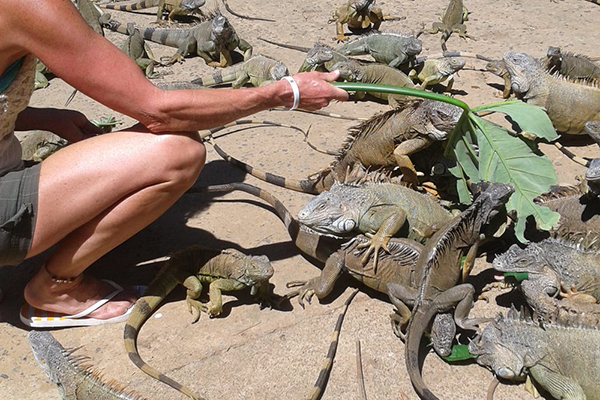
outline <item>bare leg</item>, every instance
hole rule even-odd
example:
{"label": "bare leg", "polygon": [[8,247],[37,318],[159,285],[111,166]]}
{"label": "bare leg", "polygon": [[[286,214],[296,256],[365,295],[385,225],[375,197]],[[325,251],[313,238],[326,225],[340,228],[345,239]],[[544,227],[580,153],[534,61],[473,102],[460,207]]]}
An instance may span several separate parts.
{"label": "bare leg", "polygon": [[[197,133],[187,133],[158,135],[149,133],[142,126],[135,126],[136,131],[123,131],[100,136],[76,143],[51,156],[43,162],[40,174],[38,215],[29,258],[58,243],[56,250],[46,261],[46,267],[54,276],[62,278],[76,277],[103,255],[138,232],[165,212],[195,181],[205,161],[205,148],[197,139]],[[105,282],[86,276],[69,283],[54,283],[45,271],[40,270],[25,287],[25,298],[31,306],[49,311],[71,314],[80,312],[113,290]],[[105,319],[122,314],[135,300],[133,294],[124,293],[92,313],[91,317]]]}

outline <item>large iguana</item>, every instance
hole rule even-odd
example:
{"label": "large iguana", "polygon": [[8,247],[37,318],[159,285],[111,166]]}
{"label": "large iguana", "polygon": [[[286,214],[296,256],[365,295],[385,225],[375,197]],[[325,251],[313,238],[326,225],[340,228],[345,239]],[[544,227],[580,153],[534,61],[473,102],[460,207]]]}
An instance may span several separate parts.
{"label": "large iguana", "polygon": [[[266,256],[248,256],[234,249],[214,250],[197,245],[175,252],[150,284],[142,296],[137,300],[124,328],[124,341],[126,350],[131,361],[145,373],[194,399],[200,399],[197,395],[187,388],[156,370],[143,361],[137,350],[137,338],[143,324],[153,313],[168,294],[180,283],[187,288],[186,302],[189,310],[196,309],[198,314],[193,323],[199,319],[201,312],[205,312],[212,317],[219,315],[222,310],[222,300],[221,291],[233,291],[251,287],[251,295],[257,295],[261,303],[261,307],[269,301],[269,280],[275,271]],[[206,305],[198,300],[202,292],[202,283],[209,283],[209,301]]]}
{"label": "large iguana", "polygon": [[135,2],[121,2],[101,4],[97,5],[101,8],[122,11],[133,11],[155,7],[158,7],[156,23],[162,20],[164,14],[168,12],[168,20],[173,21],[176,16],[195,14],[204,15],[201,9],[201,7],[205,5],[205,0],[142,0]]}
{"label": "large iguana", "polygon": [[376,31],[371,33],[363,35],[344,44],[336,49],[343,54],[351,56],[368,54],[372,56],[375,61],[397,68],[401,65],[408,62],[421,52],[422,48],[422,41],[412,35],[393,32],[384,32]]}
{"label": "large iguana", "polygon": [[426,195],[404,186],[390,183],[374,183],[368,182],[360,184],[335,182],[330,188],[310,200],[298,213],[298,222],[319,233],[336,237],[348,237],[360,233],[366,234],[371,239],[360,247],[369,247],[363,258],[364,264],[373,251],[375,268],[380,247],[387,251],[387,243],[392,236],[396,235],[423,242],[438,228],[452,218],[452,214],[441,206],[433,196]]}
{"label": "large iguana", "polygon": [[432,29],[426,32],[430,34],[435,34],[442,31],[441,39],[440,40],[443,52],[447,50],[446,42],[452,33],[458,33],[460,37],[464,39],[468,38],[472,39],[474,38],[466,33],[466,25],[463,23],[468,20],[468,10],[464,6],[462,0],[450,0],[449,4],[444,11],[441,17],[441,22],[434,22],[432,25]]}
{"label": "large iguana", "polygon": [[369,29],[378,30],[384,17],[380,8],[375,6],[376,0],[347,0],[347,3],[337,8],[332,17],[327,23],[336,23],[336,35],[333,40],[342,41],[348,40],[344,34],[343,29],[343,25],[348,25],[349,30],[360,30]]}
{"label": "large iguana", "polygon": [[[473,265],[482,236],[483,229],[499,214],[514,191],[512,184],[500,183],[489,183],[481,193],[466,210],[446,224],[427,241],[415,267],[416,281],[416,288],[396,284],[388,283],[388,292],[393,303],[406,310],[405,304],[414,300],[413,313],[404,316],[408,321],[405,350],[405,357],[407,370],[416,391],[422,399],[432,400],[437,398],[425,385],[420,372],[419,351],[422,335],[435,315],[441,312],[448,312],[455,306],[454,314],[457,325],[463,329],[472,329],[476,327],[476,322],[467,318],[473,302],[474,287],[470,284],[459,284]],[[462,259],[466,254],[465,271],[462,266]]]}
{"label": "large iguana", "polygon": [[[162,29],[146,28],[141,32],[144,38],[153,42],[177,48],[177,52],[168,60],[167,64],[172,64],[181,60],[186,56],[192,54],[202,57],[208,65],[224,67],[234,64],[230,53],[237,48],[243,52],[245,62],[252,56],[252,46],[238,36],[230,22],[217,10],[216,14],[209,19],[191,28],[183,29]],[[120,33],[127,34],[126,27],[114,20],[110,20],[103,26]]]}
{"label": "large iguana", "polygon": [[419,100],[403,105],[396,109],[381,113],[352,128],[335,161],[327,168],[322,169],[314,179],[300,180],[293,180],[259,170],[229,156],[218,146],[214,146],[221,157],[256,177],[276,185],[307,193],[317,194],[331,187],[336,179],[343,179],[348,169],[353,170],[386,168],[390,169],[399,166],[409,183],[415,180],[416,174],[413,163],[409,157],[437,141],[443,141],[454,128],[462,113],[460,108],[446,103],[429,100]]}
{"label": "large iguana", "polygon": [[551,73],[556,72],[570,79],[590,81],[600,85],[600,66],[592,61],[586,56],[569,52],[563,53],[559,47],[550,46],[547,51],[547,54],[544,63],[545,68]]}
{"label": "large iguana", "polygon": [[113,380],[104,381],[101,374],[88,364],[86,357],[72,354],[76,350],[67,350],[47,331],[30,331],[27,336],[33,355],[48,378],[52,383],[56,384],[62,400],[145,400],[142,397],[132,392]]}
{"label": "large iguana", "polygon": [[558,77],[549,74],[539,60],[524,53],[517,53],[509,52],[504,55],[503,60],[510,75],[511,85],[513,92],[529,104],[540,106],[544,108],[557,131],[570,134],[581,134],[585,133],[584,126],[589,130],[595,129],[592,124],[584,125],[589,121],[600,121],[600,88],[590,85],[586,85],[574,82]]}
{"label": "large iguana", "polygon": [[523,313],[519,313],[513,306],[508,312],[506,316],[498,315],[494,321],[486,326],[482,333],[474,338],[468,346],[469,352],[477,357],[477,363],[488,368],[500,378],[517,381],[529,377],[555,399],[574,400],[600,400],[599,384],[600,380],[600,332],[597,325],[587,324],[575,318],[566,323],[545,323],[541,326]]}
{"label": "large iguana", "polygon": [[261,55],[254,55],[248,60],[198,78],[192,80],[191,83],[203,86],[214,86],[231,82],[233,88],[239,88],[249,83],[255,86],[260,86],[268,84],[278,80],[285,76],[290,75],[286,66],[280,61]]}

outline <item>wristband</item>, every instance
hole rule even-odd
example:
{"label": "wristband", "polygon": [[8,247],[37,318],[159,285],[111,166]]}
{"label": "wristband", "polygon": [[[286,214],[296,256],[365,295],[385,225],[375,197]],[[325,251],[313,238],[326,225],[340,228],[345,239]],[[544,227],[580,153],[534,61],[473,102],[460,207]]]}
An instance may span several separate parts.
{"label": "wristband", "polygon": [[294,79],[290,76],[285,76],[280,79],[282,79],[288,81],[292,89],[293,95],[293,103],[292,107],[287,110],[293,110],[297,109],[300,101],[300,95],[299,88],[297,84]]}

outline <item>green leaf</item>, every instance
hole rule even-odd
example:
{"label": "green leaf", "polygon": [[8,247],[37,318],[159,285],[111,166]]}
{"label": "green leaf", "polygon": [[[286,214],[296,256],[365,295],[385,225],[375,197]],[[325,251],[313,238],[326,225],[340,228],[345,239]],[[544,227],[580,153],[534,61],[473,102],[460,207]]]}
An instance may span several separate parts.
{"label": "green leaf", "polygon": [[489,111],[492,112],[500,112],[509,116],[511,120],[518,124],[522,131],[535,135],[536,137],[551,141],[558,139],[559,137],[544,109],[540,107],[527,104],[519,100],[512,100],[503,102],[483,105],[473,108],[473,112]]}
{"label": "green leaf", "polygon": [[556,174],[549,159],[535,148],[535,144],[527,139],[517,135],[496,124],[473,115],[472,120],[476,126],[477,141],[479,146],[479,180],[494,182],[512,182],[515,187],[515,192],[507,202],[507,210],[515,210],[517,214],[517,223],[515,230],[518,239],[523,242],[525,241],[524,235],[526,220],[529,215],[533,215],[540,229],[548,230],[559,222],[559,214],[551,211],[546,207],[537,206],[533,201],[534,198],[549,190],[550,186],[556,184],[557,180]]}
{"label": "green leaf", "polygon": [[441,357],[448,362],[465,361],[464,360],[476,358],[478,356],[471,354],[468,350],[468,345],[461,344],[457,344],[452,346],[452,351],[450,355],[445,357]]}

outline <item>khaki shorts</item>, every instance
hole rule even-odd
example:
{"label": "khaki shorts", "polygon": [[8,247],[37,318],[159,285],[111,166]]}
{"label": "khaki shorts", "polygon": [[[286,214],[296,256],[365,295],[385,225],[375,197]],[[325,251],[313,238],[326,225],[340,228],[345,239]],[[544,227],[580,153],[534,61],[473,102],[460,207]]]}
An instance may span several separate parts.
{"label": "khaki shorts", "polygon": [[41,164],[37,164],[17,171],[12,171],[0,177],[0,266],[17,265],[24,260],[31,244],[35,225],[38,202],[38,191],[39,175]]}

